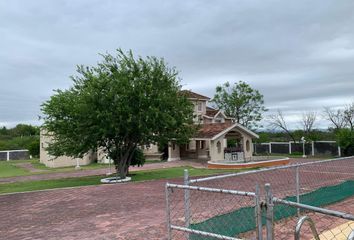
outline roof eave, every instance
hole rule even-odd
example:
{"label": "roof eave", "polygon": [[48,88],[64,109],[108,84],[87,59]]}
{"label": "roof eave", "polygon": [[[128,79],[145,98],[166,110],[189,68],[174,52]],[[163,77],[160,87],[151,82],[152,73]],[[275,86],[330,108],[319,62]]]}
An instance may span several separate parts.
{"label": "roof eave", "polygon": [[211,140],[215,140],[221,136],[232,130],[233,128],[237,127],[239,128],[246,133],[255,138],[259,138],[259,136],[257,134],[241,125],[237,123],[236,123],[232,125],[226,129],[212,137]]}

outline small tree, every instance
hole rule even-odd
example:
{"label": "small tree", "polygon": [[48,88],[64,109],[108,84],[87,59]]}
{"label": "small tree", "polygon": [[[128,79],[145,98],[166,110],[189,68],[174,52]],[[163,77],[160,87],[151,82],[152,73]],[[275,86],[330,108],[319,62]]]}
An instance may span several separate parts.
{"label": "small tree", "polygon": [[284,117],[282,111],[278,109],[277,112],[277,114],[273,114],[268,117],[268,120],[270,127],[276,130],[280,130],[284,132],[295,142],[297,142],[293,133],[288,127]]}
{"label": "small tree", "polygon": [[180,88],[177,78],[176,69],[167,67],[163,59],[159,59],[155,57],[135,58],[131,51],[126,54],[119,49],[116,56],[108,54],[102,55],[104,60],[94,67],[79,66],[77,69],[78,75],[71,78],[74,83],[70,89],[63,91],[59,90],[46,102],[42,106],[42,110],[45,115],[43,126],[49,135],[53,137],[53,141],[47,148],[48,152],[55,156],[67,155],[74,157],[81,157],[91,149],[103,148],[114,162],[121,178],[125,178],[134,155],[138,146],[146,145],[152,143],[166,143],[171,140],[181,143],[186,142],[193,133],[193,107],[191,102],[185,97],[179,94]]}
{"label": "small tree", "polygon": [[353,130],[354,132],[354,102],[352,102],[352,103],[346,106],[343,112],[343,116],[347,127],[348,126],[352,132]]}
{"label": "small tree", "polygon": [[303,131],[307,137],[308,136],[311,134],[311,133],[314,127],[317,117],[317,116],[316,112],[304,112],[302,115],[302,120],[301,118],[300,124],[302,125]]}
{"label": "small tree", "polygon": [[346,156],[350,156],[354,155],[354,131],[353,131],[348,128],[338,130],[336,135],[337,137],[337,141],[339,146],[341,147],[343,155]]}
{"label": "small tree", "polygon": [[268,111],[264,106],[264,102],[263,95],[259,91],[252,88],[246,82],[241,81],[231,86],[229,82],[226,82],[225,84],[216,87],[216,93],[212,101],[217,107],[223,110],[227,116],[234,118],[236,122],[246,127],[255,128],[259,126],[258,123],[261,121],[263,112]]}
{"label": "small tree", "polygon": [[346,123],[344,112],[342,109],[339,109],[335,110],[329,107],[324,107],[323,115],[325,119],[329,121],[331,123],[332,127],[332,130],[333,128],[335,132],[345,127]]}

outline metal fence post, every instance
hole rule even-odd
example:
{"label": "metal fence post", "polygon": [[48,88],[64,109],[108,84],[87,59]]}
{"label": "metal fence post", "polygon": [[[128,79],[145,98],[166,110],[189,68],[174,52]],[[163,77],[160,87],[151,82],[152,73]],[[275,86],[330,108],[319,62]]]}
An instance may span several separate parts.
{"label": "metal fence post", "polygon": [[168,187],[168,183],[166,183],[165,188],[166,205],[166,212],[167,228],[168,238],[166,239],[170,240],[172,239],[171,234],[171,223],[170,202],[170,193],[171,189]]}
{"label": "metal fence post", "polygon": [[10,159],[10,153],[11,152],[7,151],[7,161],[11,160]]}
{"label": "metal fence post", "polygon": [[[185,223],[185,227],[188,228],[190,227],[190,191],[189,189],[185,189],[184,192],[184,207]],[[185,169],[184,172],[184,185],[189,186],[189,176],[188,169]],[[187,232],[186,238],[189,239],[189,235]]]}
{"label": "metal fence post", "polygon": [[256,239],[258,240],[262,240],[262,212],[260,198],[260,191],[259,186],[260,185],[256,184],[255,197],[255,214],[256,232]]}
{"label": "metal fence post", "polygon": [[272,149],[271,144],[273,143],[269,142],[269,154],[273,153],[272,152]]}
{"label": "metal fence post", "polygon": [[289,154],[292,154],[291,145],[291,141],[289,141]]}
{"label": "metal fence post", "polygon": [[[295,170],[295,174],[296,188],[296,195],[297,203],[300,203],[300,186],[299,171],[299,166],[296,166]],[[297,215],[300,216],[300,210],[301,209],[297,208]]]}
{"label": "metal fence post", "polygon": [[311,145],[312,147],[312,156],[315,156],[315,150],[314,146],[314,142],[313,140]]}
{"label": "metal fence post", "polygon": [[274,223],[273,202],[273,198],[270,185],[271,184],[267,183],[265,184],[266,200],[266,220],[267,240],[274,240]]}

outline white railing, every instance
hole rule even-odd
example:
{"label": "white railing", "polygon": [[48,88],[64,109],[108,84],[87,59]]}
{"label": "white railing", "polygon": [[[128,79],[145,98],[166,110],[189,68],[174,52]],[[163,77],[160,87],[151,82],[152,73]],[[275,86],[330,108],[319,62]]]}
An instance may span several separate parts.
{"label": "white railing", "polygon": [[10,154],[14,152],[27,152],[29,151],[24,149],[22,150],[10,150],[0,151],[0,155],[2,153],[6,153],[6,161],[10,161],[11,159]]}

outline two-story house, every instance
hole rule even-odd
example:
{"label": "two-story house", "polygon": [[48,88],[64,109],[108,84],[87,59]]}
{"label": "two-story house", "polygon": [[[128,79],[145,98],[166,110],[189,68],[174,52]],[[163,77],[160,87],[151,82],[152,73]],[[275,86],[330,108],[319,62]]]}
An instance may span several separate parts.
{"label": "two-story house", "polygon": [[[210,98],[188,90],[182,90],[181,93],[185,95],[194,105],[194,122],[198,127],[198,131],[190,140],[188,144],[178,145],[172,141],[167,145],[168,151],[168,161],[172,161],[184,159],[194,159],[218,161],[227,160],[242,160],[252,157],[253,149],[252,139],[258,138],[258,135],[239,124],[234,122],[234,119],[226,116],[222,111],[207,106],[208,102]],[[89,153],[82,159],[74,159],[69,157],[63,156],[56,158],[48,154],[45,148],[51,140],[51,139],[41,133],[41,138],[40,161],[49,167],[56,167],[82,165],[86,165],[97,159],[98,162],[108,163],[109,161],[103,151],[98,150],[97,153]],[[161,159],[163,154],[159,151],[157,145],[152,144],[149,146],[141,146],[147,159]],[[232,139],[236,144],[227,149],[227,139]],[[233,154],[230,155],[230,150]]]}
{"label": "two-story house", "polygon": [[[179,146],[173,142],[170,143],[168,147],[168,161],[171,161],[183,159],[209,159],[213,161],[222,161],[226,158],[233,157],[236,161],[235,156],[240,160],[246,159],[252,157],[253,149],[252,139],[259,138],[257,134],[237,123],[235,123],[233,118],[227,117],[222,111],[206,106],[210,98],[188,90],[183,90],[182,92],[194,105],[194,117],[195,124],[198,124],[198,131],[190,140],[189,144]],[[239,153],[234,156],[227,154],[225,156],[225,150],[227,147],[227,140],[230,139],[235,140],[237,146],[232,146],[230,149],[236,153]]]}

